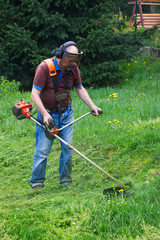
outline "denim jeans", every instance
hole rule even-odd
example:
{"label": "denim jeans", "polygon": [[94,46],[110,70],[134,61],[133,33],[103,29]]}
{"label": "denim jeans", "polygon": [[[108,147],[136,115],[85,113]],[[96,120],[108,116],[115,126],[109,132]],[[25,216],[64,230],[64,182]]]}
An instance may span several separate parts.
{"label": "denim jeans", "polygon": [[[55,139],[51,140],[47,138],[43,129],[43,128],[38,125],[36,125],[36,149],[33,161],[32,174],[30,181],[31,181],[32,186],[36,185],[37,183],[42,184],[43,184],[46,178],[45,177],[47,162],[47,158],[50,153],[54,140]],[[72,181],[71,177],[72,165],[72,151],[68,146],[61,142],[60,141],[61,147],[61,153],[59,163],[59,183],[71,182]],[[73,111],[71,103],[68,108],[64,111],[66,112],[61,113],[60,126],[58,126],[58,119],[59,115],[57,112],[52,114],[53,117],[55,121],[57,128],[60,128],[64,126],[74,120],[74,116]],[[60,131],[60,137],[70,144],[72,144],[73,128],[73,124],[69,126]],[[38,110],[37,113],[37,120],[42,123],[43,123],[43,119],[42,115]]]}

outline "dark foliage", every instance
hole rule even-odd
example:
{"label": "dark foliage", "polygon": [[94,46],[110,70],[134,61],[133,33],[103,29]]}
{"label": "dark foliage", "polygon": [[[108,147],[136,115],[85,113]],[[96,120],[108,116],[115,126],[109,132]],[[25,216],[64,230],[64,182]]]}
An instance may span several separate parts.
{"label": "dark foliage", "polygon": [[122,5],[121,10],[123,14],[129,15],[130,11],[127,7],[126,1],[120,1],[117,5],[117,1],[93,0],[63,0],[65,1],[57,0],[56,1],[50,0],[0,0],[0,74],[11,80],[15,79],[21,82],[24,90],[31,89],[35,68],[43,59],[51,57],[52,50],[69,40],[76,41],[81,49],[84,53],[84,58],[82,59],[81,70],[84,85],[102,86],[118,82],[118,71],[120,62],[130,56],[137,51],[138,47],[142,44],[142,39],[147,36],[145,32],[136,33],[130,32],[124,34],[120,33],[124,26],[124,20],[120,20],[114,15],[118,13],[120,2]]}

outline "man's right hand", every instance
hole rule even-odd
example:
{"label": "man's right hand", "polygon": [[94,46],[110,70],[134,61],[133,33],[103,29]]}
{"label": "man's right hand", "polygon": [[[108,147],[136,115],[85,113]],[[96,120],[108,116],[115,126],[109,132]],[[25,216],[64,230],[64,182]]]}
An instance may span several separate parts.
{"label": "man's right hand", "polygon": [[43,120],[44,124],[50,125],[49,124],[48,120],[51,118],[52,118],[50,114],[46,111],[43,115]]}

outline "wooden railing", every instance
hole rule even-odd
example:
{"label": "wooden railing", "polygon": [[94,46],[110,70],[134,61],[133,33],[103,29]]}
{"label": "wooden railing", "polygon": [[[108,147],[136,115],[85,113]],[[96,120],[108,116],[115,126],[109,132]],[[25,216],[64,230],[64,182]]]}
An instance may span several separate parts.
{"label": "wooden railing", "polygon": [[[155,25],[157,25],[157,26],[160,30],[160,14],[144,14],[143,12],[143,22],[144,28],[151,28]],[[142,27],[141,21],[141,17],[140,14],[137,14],[137,25],[138,29],[140,27]]]}

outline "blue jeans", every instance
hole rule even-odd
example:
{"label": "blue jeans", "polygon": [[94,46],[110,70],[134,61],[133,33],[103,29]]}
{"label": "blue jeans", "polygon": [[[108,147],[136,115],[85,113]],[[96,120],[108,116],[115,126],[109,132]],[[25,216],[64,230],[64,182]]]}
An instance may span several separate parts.
{"label": "blue jeans", "polygon": [[[38,125],[36,125],[36,149],[33,161],[32,174],[30,181],[31,181],[32,186],[33,186],[39,183],[39,184],[43,184],[46,178],[45,177],[46,168],[47,164],[47,158],[50,153],[54,140],[55,139],[51,140],[47,138],[43,129],[43,128]],[[68,146],[61,142],[60,141],[61,147],[61,152],[59,164],[59,183],[71,182],[72,181],[71,177],[72,165],[72,151]],[[61,113],[60,127],[58,125],[58,116],[59,114],[57,112],[52,114],[53,117],[55,121],[57,128],[61,128],[62,127],[74,120],[74,116],[73,112],[72,105],[70,104],[67,110],[63,113]],[[61,131],[60,132],[60,137],[70,144],[72,144],[73,128],[73,123],[72,125],[65,128]],[[43,119],[42,115],[38,110],[37,113],[37,120],[42,123],[43,123]]]}

